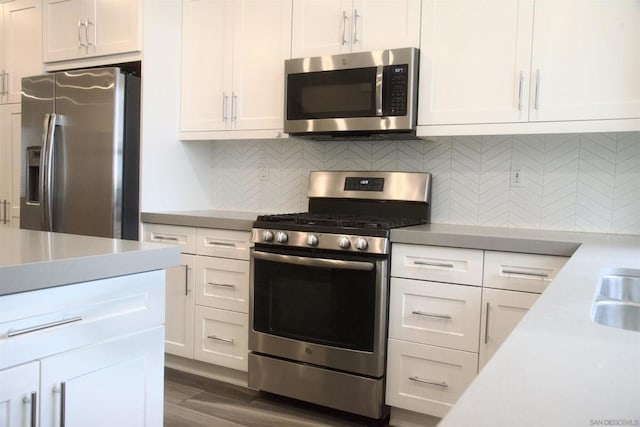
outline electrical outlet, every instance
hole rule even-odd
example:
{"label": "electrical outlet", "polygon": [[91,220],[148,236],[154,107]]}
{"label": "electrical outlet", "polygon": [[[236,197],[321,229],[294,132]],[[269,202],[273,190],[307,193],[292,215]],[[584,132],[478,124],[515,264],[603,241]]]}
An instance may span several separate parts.
{"label": "electrical outlet", "polygon": [[523,171],[521,167],[517,166],[512,166],[511,168],[510,179],[510,186],[513,187],[522,187],[523,185]]}

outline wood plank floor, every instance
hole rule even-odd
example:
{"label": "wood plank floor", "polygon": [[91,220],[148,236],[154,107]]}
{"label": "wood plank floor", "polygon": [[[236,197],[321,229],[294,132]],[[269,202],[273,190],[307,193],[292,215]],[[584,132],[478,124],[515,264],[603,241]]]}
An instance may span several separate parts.
{"label": "wood plank floor", "polygon": [[372,426],[385,427],[388,421],[377,422],[361,417],[312,405],[270,394],[256,391],[166,368],[165,373],[164,427],[282,427],[318,427],[322,426],[351,427]]}

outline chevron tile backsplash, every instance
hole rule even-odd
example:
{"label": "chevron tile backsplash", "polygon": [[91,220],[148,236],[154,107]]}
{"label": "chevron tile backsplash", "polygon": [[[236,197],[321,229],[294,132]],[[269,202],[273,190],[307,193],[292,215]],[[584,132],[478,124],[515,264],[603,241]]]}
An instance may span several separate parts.
{"label": "chevron tile backsplash", "polygon": [[[640,234],[640,132],[624,133],[441,137],[420,141],[361,141],[319,142],[296,139],[231,141],[212,141],[212,199],[214,208],[263,212],[281,212],[304,211],[307,207],[306,191],[309,172],[313,170],[384,170],[425,171],[433,174],[432,203],[432,223],[443,223],[557,230]],[[521,182],[515,186],[510,183],[511,172],[515,167],[521,171]]]}

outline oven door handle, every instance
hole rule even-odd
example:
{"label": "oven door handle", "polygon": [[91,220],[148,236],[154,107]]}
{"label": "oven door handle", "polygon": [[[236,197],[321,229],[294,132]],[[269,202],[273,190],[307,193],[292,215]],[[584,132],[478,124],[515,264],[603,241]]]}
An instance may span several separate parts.
{"label": "oven door handle", "polygon": [[350,261],[330,259],[305,257],[289,255],[277,254],[266,252],[253,252],[253,258],[269,261],[308,266],[323,268],[328,268],[354,270],[371,271],[375,268],[375,264],[368,262]]}

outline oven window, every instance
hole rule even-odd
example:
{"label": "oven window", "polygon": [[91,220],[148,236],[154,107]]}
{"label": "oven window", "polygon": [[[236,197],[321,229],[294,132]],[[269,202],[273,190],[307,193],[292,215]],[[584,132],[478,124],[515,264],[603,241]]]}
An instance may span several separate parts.
{"label": "oven window", "polygon": [[363,351],[373,351],[376,293],[376,271],[364,271],[305,266],[255,259],[254,274],[254,329],[261,332],[307,342]]}
{"label": "oven window", "polygon": [[287,120],[301,120],[331,118],[369,117],[376,116],[375,86],[377,69],[373,67],[365,68],[331,71],[290,74],[287,78]]}

